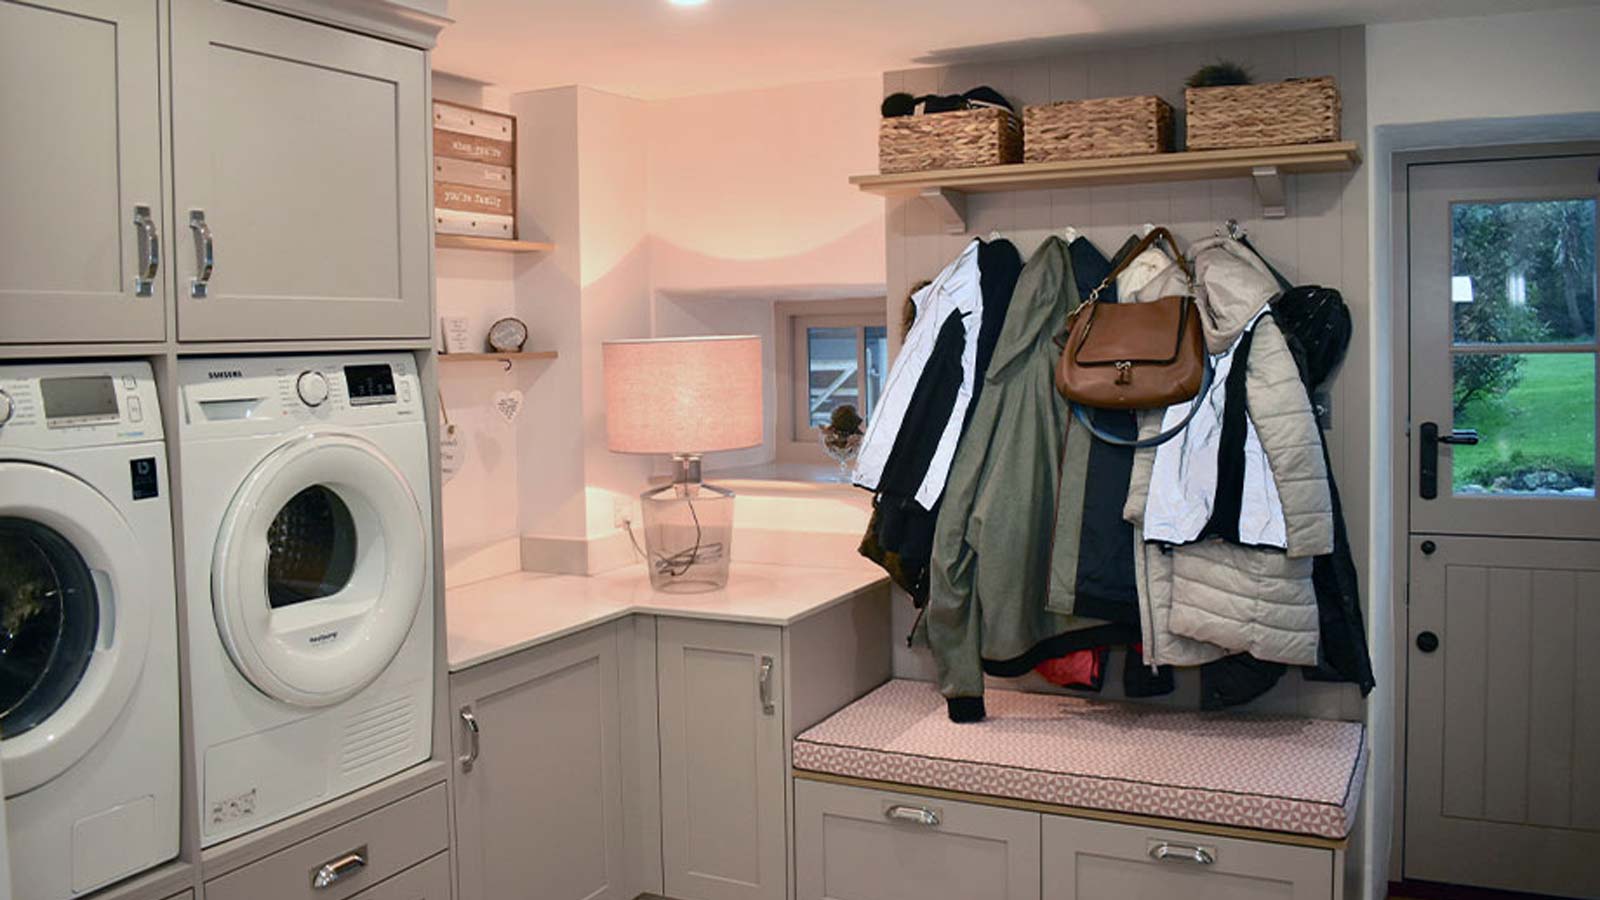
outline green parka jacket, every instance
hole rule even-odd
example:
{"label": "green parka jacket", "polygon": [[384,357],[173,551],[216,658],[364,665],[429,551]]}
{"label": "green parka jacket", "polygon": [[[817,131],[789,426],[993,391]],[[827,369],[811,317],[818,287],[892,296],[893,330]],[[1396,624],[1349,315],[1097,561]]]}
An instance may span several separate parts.
{"label": "green parka jacket", "polygon": [[961,722],[983,718],[983,673],[1012,677],[1023,674],[1039,662],[1078,649],[1137,640],[1137,630],[1047,610],[1055,513],[1069,409],[1054,387],[1054,371],[1060,351],[1055,341],[1079,300],[1066,243],[1052,236],[1035,252],[1022,271],[989,368],[984,389],[954,458],[935,531],[930,578],[930,600],[923,626],[928,644],[932,647],[951,718]]}

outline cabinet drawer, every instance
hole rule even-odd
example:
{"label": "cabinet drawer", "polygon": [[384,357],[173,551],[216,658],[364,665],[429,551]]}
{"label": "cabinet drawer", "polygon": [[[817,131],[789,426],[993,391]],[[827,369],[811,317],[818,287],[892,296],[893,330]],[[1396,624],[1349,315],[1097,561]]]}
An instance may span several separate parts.
{"label": "cabinet drawer", "polygon": [[806,900],[871,897],[875,900],[925,900],[942,896],[969,900],[1037,900],[1040,896],[1040,814],[799,779],[795,780],[797,899]]}
{"label": "cabinet drawer", "polygon": [[1043,900],[1124,900],[1131,897],[1180,897],[1184,900],[1333,900],[1336,853],[1331,850],[1225,838],[1180,831],[1045,815],[1042,822]]}
{"label": "cabinet drawer", "polygon": [[[205,900],[341,900],[380,882],[448,848],[448,819],[446,787],[441,783],[206,883]],[[359,853],[364,863],[321,890],[312,886],[318,869]]]}
{"label": "cabinet drawer", "polygon": [[353,900],[451,900],[449,853],[440,854],[358,894]]}

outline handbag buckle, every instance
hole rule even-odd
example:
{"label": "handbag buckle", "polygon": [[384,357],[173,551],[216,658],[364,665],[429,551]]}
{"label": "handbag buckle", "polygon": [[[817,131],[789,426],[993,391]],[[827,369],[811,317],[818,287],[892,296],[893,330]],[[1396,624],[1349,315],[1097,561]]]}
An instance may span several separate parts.
{"label": "handbag buckle", "polygon": [[1131,384],[1132,378],[1131,374],[1132,362],[1124,360],[1116,362],[1115,365],[1117,372],[1116,384],[1122,385]]}

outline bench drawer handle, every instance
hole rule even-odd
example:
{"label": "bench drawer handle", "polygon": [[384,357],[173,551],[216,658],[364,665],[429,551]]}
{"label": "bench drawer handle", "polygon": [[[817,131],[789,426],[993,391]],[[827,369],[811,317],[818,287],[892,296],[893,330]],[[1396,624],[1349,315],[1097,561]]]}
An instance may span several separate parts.
{"label": "bench drawer handle", "polygon": [[902,821],[929,827],[938,827],[941,822],[939,815],[936,811],[926,808],[902,805],[892,805],[885,810],[885,817],[892,821]]}
{"label": "bench drawer handle", "polygon": [[332,887],[344,878],[364,869],[367,864],[367,847],[363,846],[351,852],[328,862],[313,871],[312,884],[313,889],[321,890]]}
{"label": "bench drawer handle", "polygon": [[1158,861],[1178,861],[1192,863],[1200,865],[1211,865],[1215,863],[1215,856],[1211,851],[1203,847],[1164,842],[1151,846],[1149,853],[1151,858]]}

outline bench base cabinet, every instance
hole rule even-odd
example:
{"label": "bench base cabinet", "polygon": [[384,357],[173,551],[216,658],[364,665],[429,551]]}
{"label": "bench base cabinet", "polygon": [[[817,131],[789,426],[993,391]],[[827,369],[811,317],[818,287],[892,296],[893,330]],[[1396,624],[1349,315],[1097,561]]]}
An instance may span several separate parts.
{"label": "bench base cabinet", "polygon": [[967,900],[1040,900],[1040,815],[1036,813],[841,786],[799,779],[795,781],[797,900],[935,900],[940,897]]}
{"label": "bench base cabinet", "polygon": [[798,900],[936,900],[942,898],[1001,900],[1337,900],[1342,896],[1342,850],[1215,836],[1181,830],[1070,817],[799,778],[795,783],[795,851]]}
{"label": "bench base cabinet", "polygon": [[1128,898],[1182,898],[1186,900],[1334,900],[1335,867],[1341,862],[1333,850],[1210,836],[1188,832],[1047,815],[1042,817],[1043,900],[1124,900]]}

